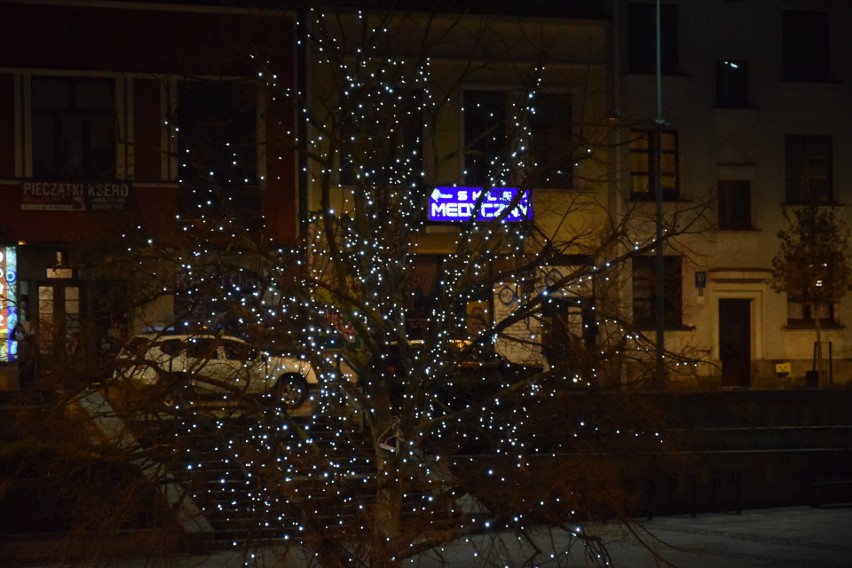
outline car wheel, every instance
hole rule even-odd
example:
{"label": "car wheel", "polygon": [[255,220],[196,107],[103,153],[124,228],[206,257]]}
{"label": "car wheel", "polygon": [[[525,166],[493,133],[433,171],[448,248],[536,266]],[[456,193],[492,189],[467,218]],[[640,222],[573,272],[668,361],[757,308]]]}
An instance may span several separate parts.
{"label": "car wheel", "polygon": [[173,372],[175,373],[163,373],[159,375],[157,386],[159,393],[159,402],[170,412],[175,412],[188,407],[190,402],[193,398],[193,390],[189,382],[190,380],[188,376],[182,373]]}
{"label": "car wheel", "polygon": [[295,374],[289,374],[280,376],[277,382],[275,391],[277,400],[291,410],[299,408],[304,404],[308,397],[308,388],[307,383],[301,375]]}

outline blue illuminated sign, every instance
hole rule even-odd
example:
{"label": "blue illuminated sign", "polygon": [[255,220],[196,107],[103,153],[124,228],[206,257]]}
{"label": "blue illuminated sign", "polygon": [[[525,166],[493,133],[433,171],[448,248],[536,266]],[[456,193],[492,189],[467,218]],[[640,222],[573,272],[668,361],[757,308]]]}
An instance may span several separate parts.
{"label": "blue illuminated sign", "polygon": [[[453,187],[446,186],[435,188],[429,197],[429,221],[442,222],[489,221],[500,219],[504,222],[519,222],[531,219],[533,215],[531,198],[529,190],[520,190],[516,188],[490,188],[483,194],[483,187]],[[506,210],[513,205],[512,210]]]}

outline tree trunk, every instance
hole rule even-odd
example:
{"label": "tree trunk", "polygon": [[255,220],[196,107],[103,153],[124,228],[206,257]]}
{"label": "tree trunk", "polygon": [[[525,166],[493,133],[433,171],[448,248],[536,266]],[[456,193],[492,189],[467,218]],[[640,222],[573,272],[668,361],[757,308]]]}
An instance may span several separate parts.
{"label": "tree trunk", "polygon": [[811,312],[813,319],[815,329],[816,337],[814,352],[814,369],[817,373],[818,387],[823,386],[826,380],[822,350],[821,331],[821,324],[816,303],[811,303]]}
{"label": "tree trunk", "polygon": [[375,445],[377,469],[377,479],[376,500],[374,508],[374,525],[373,544],[371,552],[371,566],[379,566],[393,568],[401,565],[401,561],[394,553],[395,545],[401,535],[401,518],[403,487],[396,456],[386,456],[388,451],[379,447],[380,439]]}

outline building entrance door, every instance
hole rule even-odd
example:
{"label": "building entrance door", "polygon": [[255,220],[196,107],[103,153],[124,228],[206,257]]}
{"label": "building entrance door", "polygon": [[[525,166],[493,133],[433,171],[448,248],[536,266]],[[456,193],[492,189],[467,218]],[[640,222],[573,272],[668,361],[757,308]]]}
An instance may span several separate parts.
{"label": "building entrance door", "polygon": [[731,387],[749,387],[751,382],[751,325],[750,318],[751,300],[745,299],[719,299],[719,349],[722,371],[722,386]]}
{"label": "building entrance door", "polygon": [[38,285],[37,313],[37,336],[39,356],[42,369],[46,371],[54,365],[63,365],[78,360],[81,352],[81,330],[80,289],[78,285],[66,283],[47,283]]}

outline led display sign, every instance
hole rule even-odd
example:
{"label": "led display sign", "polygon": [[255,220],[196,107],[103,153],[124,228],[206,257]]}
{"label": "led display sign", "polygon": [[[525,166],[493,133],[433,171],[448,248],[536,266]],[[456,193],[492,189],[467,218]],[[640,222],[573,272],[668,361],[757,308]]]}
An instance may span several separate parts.
{"label": "led display sign", "polygon": [[485,190],[480,187],[445,187],[435,187],[430,196],[428,216],[430,221],[439,222],[491,221],[498,220],[505,222],[519,222],[532,219],[533,214],[531,198],[529,190],[520,190],[516,188],[492,188]]}
{"label": "led display sign", "polygon": [[16,248],[9,246],[0,248],[0,361],[6,362],[15,360],[16,350],[16,343],[12,337],[12,332],[18,319],[17,300],[16,290],[17,286],[17,273]]}

